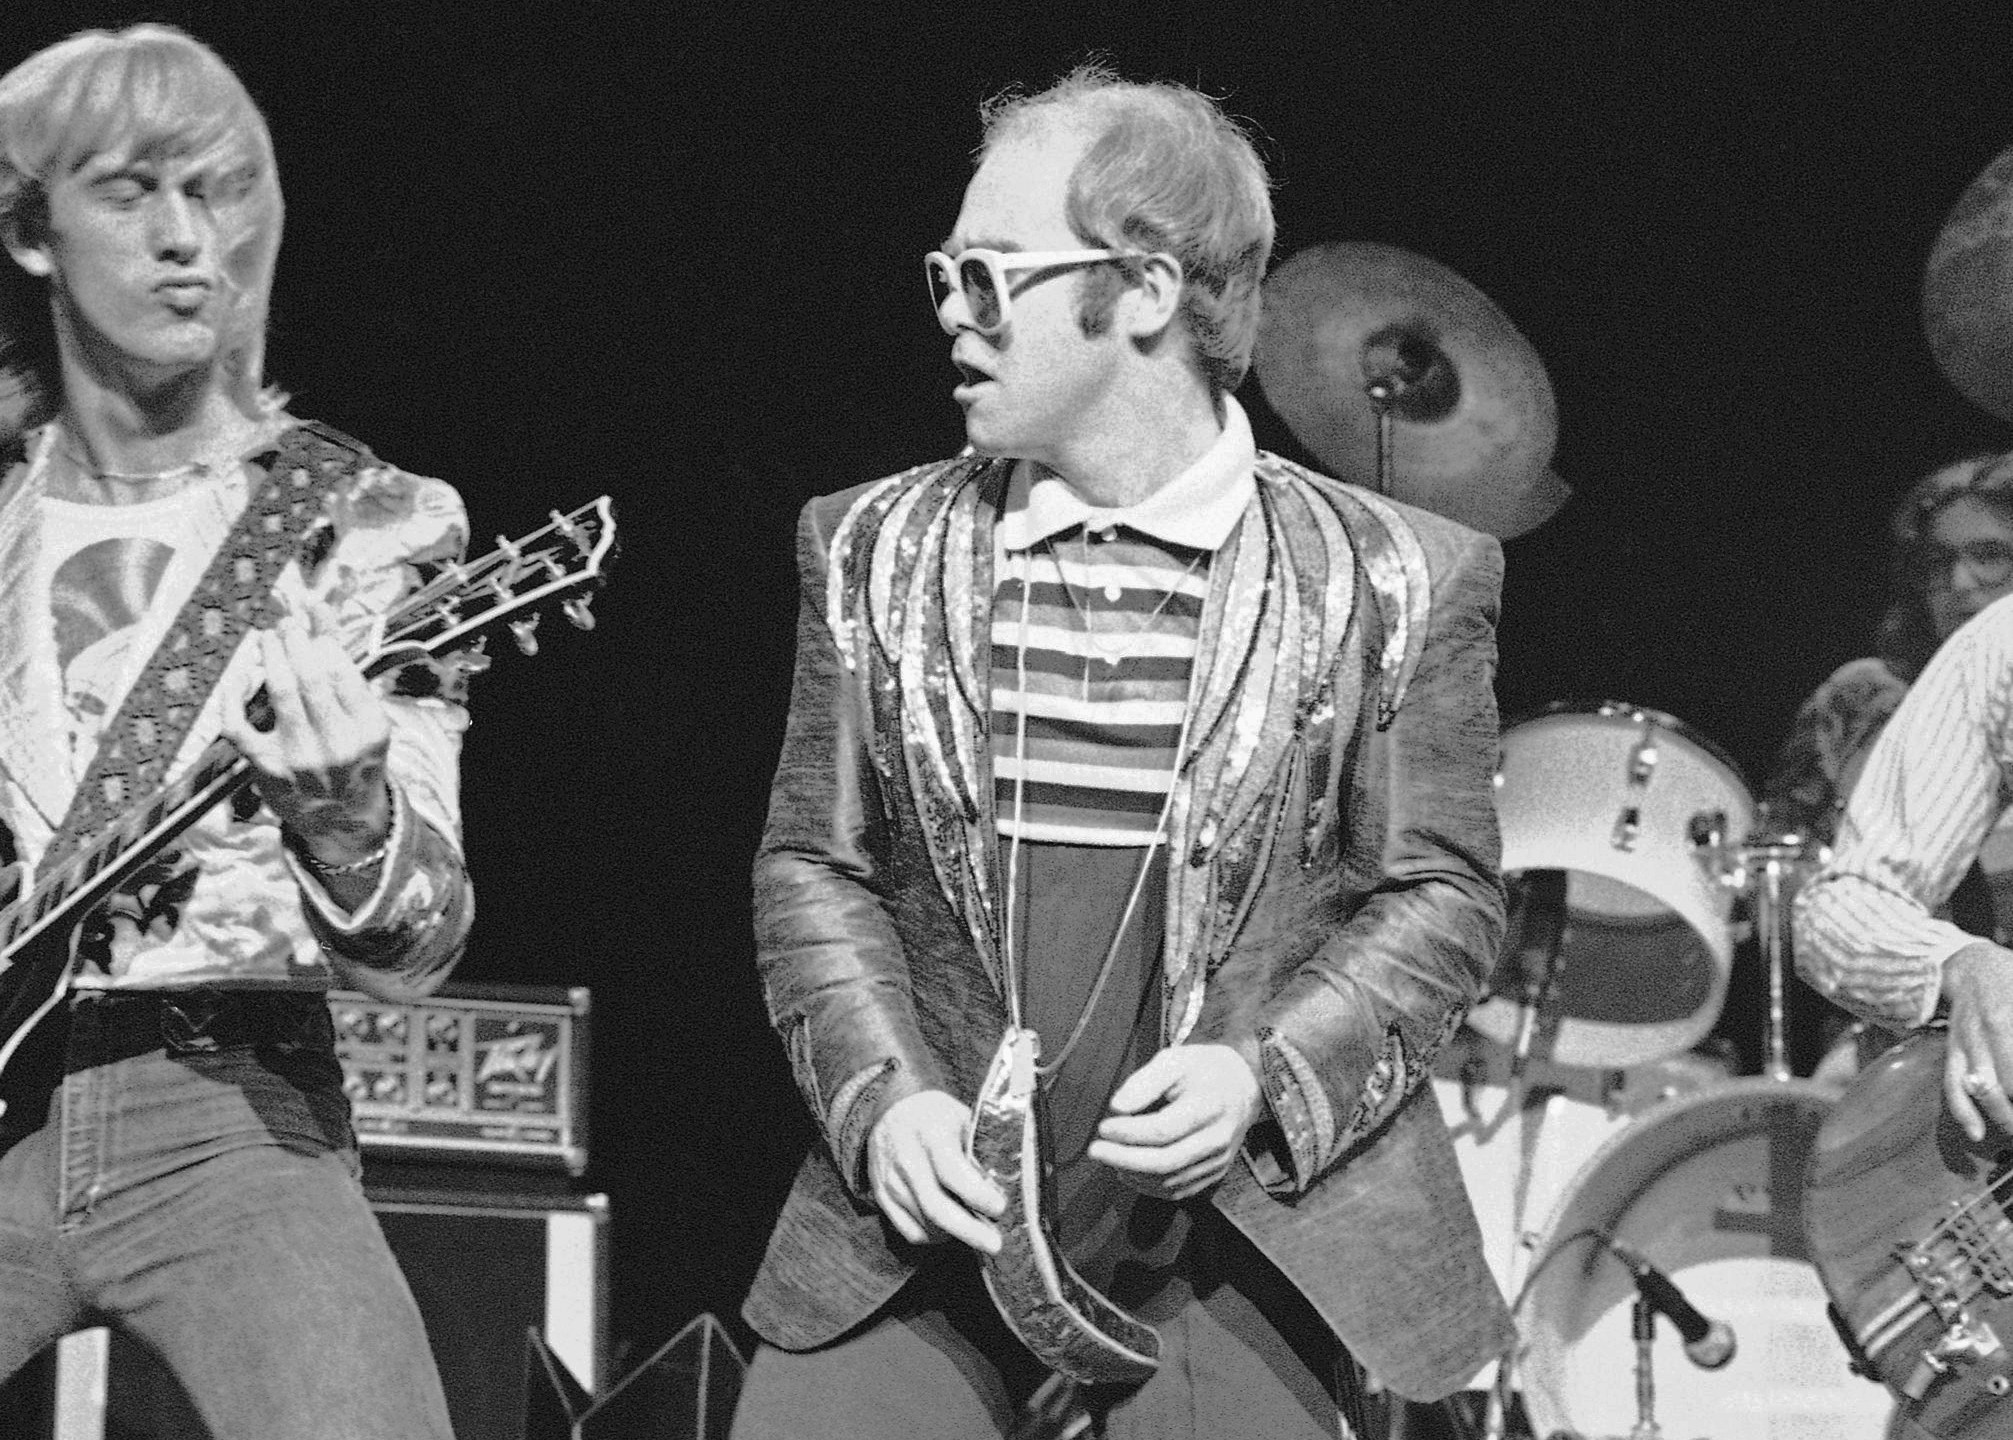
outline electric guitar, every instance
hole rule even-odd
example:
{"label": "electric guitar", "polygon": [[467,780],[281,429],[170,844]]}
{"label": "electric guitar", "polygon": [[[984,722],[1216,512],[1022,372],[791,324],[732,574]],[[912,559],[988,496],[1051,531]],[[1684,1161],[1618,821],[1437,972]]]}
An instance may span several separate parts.
{"label": "electric guitar", "polygon": [[1934,1028],[1914,1034],[1873,1061],[1852,1082],[1821,1125],[1807,1171],[1804,1204],[1805,1237],[1856,1370],[1887,1385],[1908,1421],[1937,1440],[1986,1440],[2013,1434],[2013,1223],[2007,1207],[2013,1187],[2013,1140],[1991,1129],[1982,1142],[1972,1143],[1948,1114],[1942,1094],[1947,1037]]}
{"label": "electric guitar", "polygon": [[[616,531],[612,503],[606,495],[515,540],[499,539],[496,549],[478,560],[449,565],[358,633],[344,636],[346,648],[368,677],[423,663],[446,684],[489,667],[485,642],[490,628],[505,623],[524,654],[536,653],[537,607],[557,599],[568,620],[582,630],[594,624],[589,602],[614,554]],[[251,765],[230,741],[220,738],[182,775],[138,802],[0,909],[0,1077],[4,1077],[31,1035],[68,993],[75,963],[69,938],[88,913],[204,814],[251,783]]]}

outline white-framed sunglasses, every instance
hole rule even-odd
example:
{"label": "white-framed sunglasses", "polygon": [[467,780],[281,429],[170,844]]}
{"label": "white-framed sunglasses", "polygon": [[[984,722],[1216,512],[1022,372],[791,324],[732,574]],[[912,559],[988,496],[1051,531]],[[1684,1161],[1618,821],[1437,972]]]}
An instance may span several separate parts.
{"label": "white-framed sunglasses", "polygon": [[936,250],[923,257],[932,306],[947,333],[956,333],[956,327],[942,322],[942,304],[954,289],[962,289],[973,327],[985,336],[997,335],[1009,324],[1011,292],[1008,277],[1011,272],[1070,268],[1111,261],[1146,258],[1145,252],[1098,249],[1051,251],[1002,251],[986,248],[968,248],[955,257]]}

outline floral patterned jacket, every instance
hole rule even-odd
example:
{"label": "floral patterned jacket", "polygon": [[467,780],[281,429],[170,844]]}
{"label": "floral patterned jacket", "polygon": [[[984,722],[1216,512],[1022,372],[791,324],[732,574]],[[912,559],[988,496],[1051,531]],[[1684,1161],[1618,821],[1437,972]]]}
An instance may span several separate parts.
{"label": "floral patterned jacket", "polygon": [[[389,678],[377,681],[389,713],[393,831],[378,886],[354,912],[344,911],[283,843],[277,819],[248,791],[208,812],[102,906],[81,932],[78,989],[213,986],[321,990],[340,982],[391,998],[424,994],[440,982],[461,954],[473,916],[473,894],[460,849],[458,754],[467,715],[457,695],[397,695]],[[0,813],[19,861],[32,871],[49,843],[97,746],[99,731],[169,626],[273,456],[288,417],[277,417],[267,442],[230,472],[206,476],[171,497],[132,507],[80,507],[45,494],[56,426],[22,436],[0,483]],[[468,528],[460,498],[449,485],[387,466],[345,438],[323,431],[357,452],[355,474],[331,493],[301,550],[312,561],[289,563],[273,590],[291,608],[315,602],[332,610],[347,634],[361,631],[438,565],[460,558]],[[259,683],[253,646],[240,646],[180,748],[170,773],[185,771],[219,735],[224,695],[243,695]],[[134,510],[133,533],[97,541],[73,557],[45,554],[58,527],[52,506],[80,511]],[[110,513],[67,522],[116,526]]]}

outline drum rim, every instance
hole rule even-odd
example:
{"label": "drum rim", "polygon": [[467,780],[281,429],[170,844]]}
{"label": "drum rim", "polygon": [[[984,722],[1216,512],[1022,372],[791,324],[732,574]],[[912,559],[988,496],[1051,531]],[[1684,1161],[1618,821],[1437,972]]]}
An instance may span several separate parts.
{"label": "drum rim", "polygon": [[[1539,1231],[1532,1264],[1520,1294],[1511,1298],[1513,1311],[1519,1318],[1518,1369],[1527,1376],[1533,1352],[1539,1348],[1539,1331],[1530,1312],[1540,1290],[1540,1277],[1558,1257],[1563,1244],[1586,1228],[1560,1236],[1563,1223],[1591,1181],[1632,1140],[1662,1124],[1711,1103],[1781,1096],[1800,1102],[1816,1099],[1828,1106],[1837,1104],[1846,1087],[1811,1077],[1778,1078],[1764,1074],[1732,1077],[1694,1092],[1676,1096],[1647,1109],[1604,1140],[1581,1164],[1562,1190]],[[1553,1398],[1547,1391],[1524,1388],[1524,1399],[1535,1423]],[[1562,1414],[1543,1418],[1562,1425],[1572,1417]],[[1548,1340],[1558,1338],[1546,1331]]]}
{"label": "drum rim", "polygon": [[1558,1243],[1554,1233],[1570,1202],[1585,1188],[1584,1184],[1612,1154],[1618,1152],[1631,1138],[1683,1113],[1723,1099],[1748,1099],[1760,1096],[1787,1095],[1811,1097],[1834,1105],[1844,1093],[1845,1086],[1808,1076],[1778,1078],[1764,1074],[1733,1076],[1649,1106],[1606,1140],[1581,1164],[1562,1191],[1552,1214],[1546,1217],[1535,1254],[1542,1263]]}
{"label": "drum rim", "polygon": [[1506,737],[1517,728],[1541,720],[1568,714],[1605,715],[1611,714],[1637,716],[1694,744],[1727,769],[1744,793],[1751,809],[1756,805],[1754,786],[1743,768],[1725,748],[1694,726],[1669,712],[1649,706],[1611,699],[1559,699],[1520,714],[1499,724],[1500,735]]}

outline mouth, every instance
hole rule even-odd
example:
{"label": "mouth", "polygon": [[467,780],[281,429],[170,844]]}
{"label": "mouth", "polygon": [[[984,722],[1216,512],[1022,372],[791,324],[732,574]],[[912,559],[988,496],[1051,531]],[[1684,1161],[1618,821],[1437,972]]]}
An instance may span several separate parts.
{"label": "mouth", "polygon": [[954,359],[953,364],[959,375],[962,383],[955,388],[954,395],[958,398],[967,398],[981,385],[991,381],[995,378],[967,362]]}
{"label": "mouth", "polygon": [[206,280],[177,280],[162,282],[154,287],[154,292],[171,308],[183,313],[194,313],[205,304],[212,292],[212,285]]}

